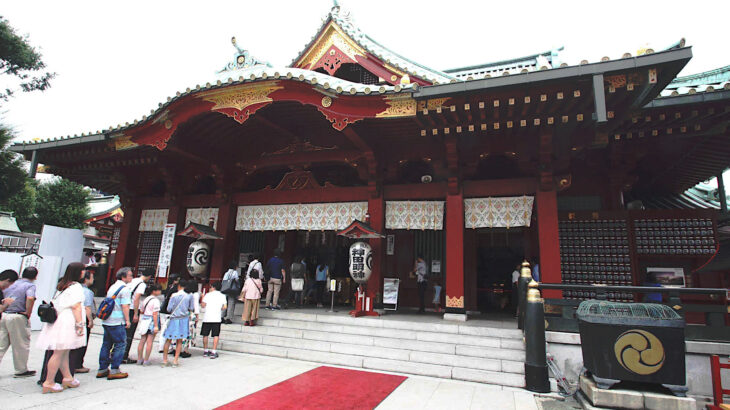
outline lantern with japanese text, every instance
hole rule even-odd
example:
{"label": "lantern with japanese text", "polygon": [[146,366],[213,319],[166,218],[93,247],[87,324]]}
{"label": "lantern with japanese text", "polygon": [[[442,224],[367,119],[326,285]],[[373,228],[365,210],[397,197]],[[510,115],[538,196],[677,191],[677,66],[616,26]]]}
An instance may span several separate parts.
{"label": "lantern with japanese text", "polygon": [[199,240],[192,243],[188,248],[186,264],[188,272],[193,276],[197,277],[204,276],[207,270],[210,253],[210,245],[205,242]]}
{"label": "lantern with japanese text", "polygon": [[372,249],[370,245],[364,242],[357,242],[350,246],[349,253],[350,257],[349,270],[351,276],[357,283],[362,284],[366,283],[370,277],[372,272]]}

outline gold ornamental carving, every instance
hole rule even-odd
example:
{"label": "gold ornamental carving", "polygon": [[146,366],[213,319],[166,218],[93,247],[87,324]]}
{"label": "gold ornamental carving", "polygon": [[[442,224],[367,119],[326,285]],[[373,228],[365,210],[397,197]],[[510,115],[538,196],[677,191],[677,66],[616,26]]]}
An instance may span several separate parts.
{"label": "gold ornamental carving", "polygon": [[426,101],[418,101],[418,110],[422,110],[426,109],[430,111],[430,110],[434,110],[441,107],[444,107],[445,103],[449,100],[449,97],[444,98],[430,99]]}
{"label": "gold ornamental carving", "polygon": [[449,297],[447,294],[446,299],[446,307],[449,308],[464,308],[464,296],[458,297]]}
{"label": "gold ornamental carving", "polygon": [[387,109],[377,114],[376,117],[389,118],[416,116],[417,102],[409,96],[388,96],[385,101],[388,106]]}
{"label": "gold ornamental carving", "polygon": [[336,23],[330,22],[325,28],[320,36],[312,47],[300,58],[295,66],[299,68],[310,66],[314,66],[328,51],[333,44],[335,46],[350,58],[356,61],[356,56],[366,56],[366,51],[346,34]]}
{"label": "gold ornamental carving", "polygon": [[324,96],[321,101],[322,106],[326,108],[330,107],[332,104],[332,98],[328,96]]}
{"label": "gold ornamental carving", "polygon": [[116,137],[111,140],[114,148],[117,151],[121,151],[130,149],[134,148],[139,145],[131,140],[132,137],[127,135],[121,135]]}
{"label": "gold ornamental carving", "polygon": [[201,99],[216,104],[211,110],[217,110],[229,108],[233,108],[242,111],[251,105],[274,101],[268,95],[277,90],[283,89],[283,86],[279,86],[277,81],[267,81],[265,82],[250,84],[246,84],[230,88],[206,92],[201,95]]}

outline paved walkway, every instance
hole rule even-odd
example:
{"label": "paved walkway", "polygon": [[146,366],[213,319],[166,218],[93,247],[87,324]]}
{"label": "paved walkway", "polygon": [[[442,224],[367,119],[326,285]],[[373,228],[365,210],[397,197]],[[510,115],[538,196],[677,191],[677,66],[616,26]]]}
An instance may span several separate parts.
{"label": "paved walkway", "polygon": [[[77,375],[82,386],[56,394],[42,394],[39,386],[35,383],[37,379],[13,379],[12,355],[9,351],[0,365],[0,407],[4,410],[33,408],[46,409],[128,409],[137,406],[158,409],[211,409],[290,378],[319,366],[319,364],[301,361],[224,352],[215,360],[203,358],[199,349],[193,349],[193,357],[181,360],[181,368],[162,368],[159,364],[161,355],[153,353],[153,365],[145,368],[135,365],[123,365],[122,369],[130,373],[129,379],[110,381],[94,378],[101,338],[92,334],[86,365],[92,369],[92,373]],[[526,390],[409,375],[407,380],[379,405],[377,409],[537,409],[536,399]],[[39,372],[43,357],[40,351],[32,349],[28,367]],[[336,408],[337,398],[332,397],[333,408]],[[33,331],[33,344],[38,333]]]}

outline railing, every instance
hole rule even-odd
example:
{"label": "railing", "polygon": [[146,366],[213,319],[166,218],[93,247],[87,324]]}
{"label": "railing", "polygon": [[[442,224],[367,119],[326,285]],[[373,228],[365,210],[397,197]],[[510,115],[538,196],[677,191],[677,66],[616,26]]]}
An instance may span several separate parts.
{"label": "railing", "polygon": [[[671,307],[684,318],[687,313],[703,313],[705,324],[688,324],[685,329],[685,339],[709,341],[730,342],[730,329],[725,322],[728,312],[727,289],[719,288],[676,288],[633,286],[590,285],[556,284],[541,283],[537,286],[541,290],[583,291],[596,296],[591,298],[599,300],[607,300],[610,293],[630,293],[634,295],[651,294],[668,294],[665,304]],[[574,313],[581,301],[573,299],[545,299],[546,319],[548,323],[548,330],[572,332],[578,332],[578,324]],[[690,303],[683,301],[681,297],[686,295],[708,296],[707,303]]]}

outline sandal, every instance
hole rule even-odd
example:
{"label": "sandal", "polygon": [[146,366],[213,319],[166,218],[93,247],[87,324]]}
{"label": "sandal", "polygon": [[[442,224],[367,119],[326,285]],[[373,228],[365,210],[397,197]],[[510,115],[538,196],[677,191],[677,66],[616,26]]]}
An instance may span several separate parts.
{"label": "sandal", "polygon": [[172,363],[172,367],[175,368],[179,367],[180,366],[179,363]]}
{"label": "sandal", "polygon": [[43,394],[50,393],[59,393],[63,391],[64,389],[62,386],[57,383],[54,383],[51,387],[47,387],[44,383],[42,387],[42,392]]}
{"label": "sandal", "polygon": [[65,388],[76,388],[80,386],[80,381],[74,378],[73,378],[69,380],[65,379],[62,380],[62,386]]}
{"label": "sandal", "polygon": [[164,361],[162,362],[161,363],[161,367],[169,367],[170,365],[170,363],[165,361]]}

